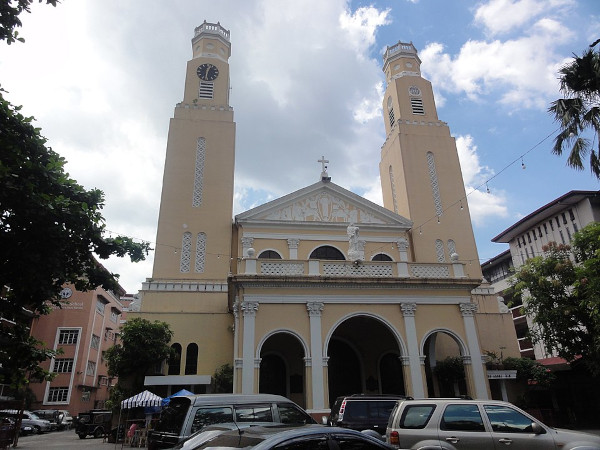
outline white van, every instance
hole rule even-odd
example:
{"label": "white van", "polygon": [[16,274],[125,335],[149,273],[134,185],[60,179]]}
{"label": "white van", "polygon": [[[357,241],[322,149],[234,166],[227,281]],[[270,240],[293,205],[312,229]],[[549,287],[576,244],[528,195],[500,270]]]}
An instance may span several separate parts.
{"label": "white van", "polygon": [[156,427],[148,433],[148,450],[154,450],[170,448],[205,426],[220,423],[280,423],[293,425],[310,424],[316,423],[312,417],[298,405],[283,396],[266,394],[243,395],[239,394],[204,394],[198,395],[175,397],[171,398],[169,405],[163,409],[160,420]]}

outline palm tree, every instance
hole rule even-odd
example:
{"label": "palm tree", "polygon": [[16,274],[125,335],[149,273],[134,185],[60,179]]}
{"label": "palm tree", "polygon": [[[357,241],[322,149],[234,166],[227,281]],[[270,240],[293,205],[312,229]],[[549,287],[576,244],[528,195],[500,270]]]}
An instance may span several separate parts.
{"label": "palm tree", "polygon": [[[600,52],[593,48],[600,42],[600,38],[582,53],[581,57],[574,55],[574,60],[560,69],[560,90],[566,97],[553,101],[548,111],[553,114],[556,121],[560,123],[560,132],[556,137],[552,152],[557,155],[562,155],[563,150],[570,151],[567,161],[567,165],[581,171],[584,167],[583,159],[589,154],[590,169],[595,176],[600,179]],[[588,129],[592,131],[593,139],[591,140],[585,136],[589,136]]]}

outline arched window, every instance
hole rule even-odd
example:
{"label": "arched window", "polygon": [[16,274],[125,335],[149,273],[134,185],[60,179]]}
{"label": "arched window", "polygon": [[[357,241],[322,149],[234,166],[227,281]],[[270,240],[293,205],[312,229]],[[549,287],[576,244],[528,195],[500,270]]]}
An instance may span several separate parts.
{"label": "arched window", "polygon": [[187,346],[186,353],[185,375],[195,375],[197,372],[198,350],[198,344],[192,343]]}
{"label": "arched window", "polygon": [[381,253],[377,254],[372,257],[372,261],[393,261],[391,257],[389,255]]}
{"label": "arched window", "polygon": [[258,259],[282,259],[281,255],[277,252],[273,250],[265,250],[259,254]]}
{"label": "arched window", "polygon": [[314,250],[310,255],[309,259],[334,260],[344,260],[346,259],[342,253],[337,249],[331,246],[321,246]]}
{"label": "arched window", "polygon": [[168,375],[180,375],[180,365],[182,349],[181,345],[177,343],[171,345],[171,347],[174,351],[175,354],[169,359],[168,364]]}

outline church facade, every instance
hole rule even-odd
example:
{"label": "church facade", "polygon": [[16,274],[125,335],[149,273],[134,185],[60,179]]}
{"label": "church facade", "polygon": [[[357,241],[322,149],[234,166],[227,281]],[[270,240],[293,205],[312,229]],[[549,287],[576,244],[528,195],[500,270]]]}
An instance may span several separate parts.
{"label": "church facade", "polygon": [[[210,392],[212,376],[224,363],[233,366],[233,391],[240,393],[268,392],[285,395],[315,414],[325,413],[338,395],[361,393],[403,394],[418,397],[465,395],[484,399],[493,396],[485,365],[485,352],[503,350],[505,356],[519,356],[511,316],[483,282],[455,143],[446,124],[438,119],[431,84],[421,76],[418,54],[412,43],[399,43],[387,49],[383,63],[387,86],[382,104],[387,135],[381,151],[380,168],[384,208],[335,184],[328,175],[325,157],[321,157],[322,171],[314,184],[238,215],[232,221],[235,139],[235,125],[229,99],[230,34],[220,24],[205,23],[195,29],[192,58],[188,63],[183,101],[176,106],[169,130],[153,275],[143,284],[140,317],[168,322],[174,332],[173,347],[179,356],[165,365],[163,372],[146,378],[146,384],[165,396],[183,387],[198,393]],[[461,361],[464,372],[449,382],[438,371],[447,357]]]}

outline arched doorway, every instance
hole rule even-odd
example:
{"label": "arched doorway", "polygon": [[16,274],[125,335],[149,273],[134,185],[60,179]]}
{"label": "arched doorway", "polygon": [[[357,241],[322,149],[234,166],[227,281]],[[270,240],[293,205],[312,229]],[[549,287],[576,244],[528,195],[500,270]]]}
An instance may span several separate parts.
{"label": "arched doorway", "polygon": [[335,328],[327,345],[329,393],[329,404],[332,405],[338,396],[356,394],[405,394],[403,373],[399,357],[401,353],[396,337],[385,323],[374,317],[367,315],[358,315],[346,319]]}
{"label": "arched doorway", "polygon": [[259,393],[268,393],[282,395],[291,399],[302,407],[306,407],[305,382],[305,351],[303,345],[295,335],[284,331],[275,333],[267,338],[260,348]]}
{"label": "arched doorway", "polygon": [[441,330],[433,333],[427,337],[424,347],[425,361],[425,368],[427,384],[427,392],[429,397],[457,397],[463,395],[468,395],[461,346],[457,338],[448,332]]}

